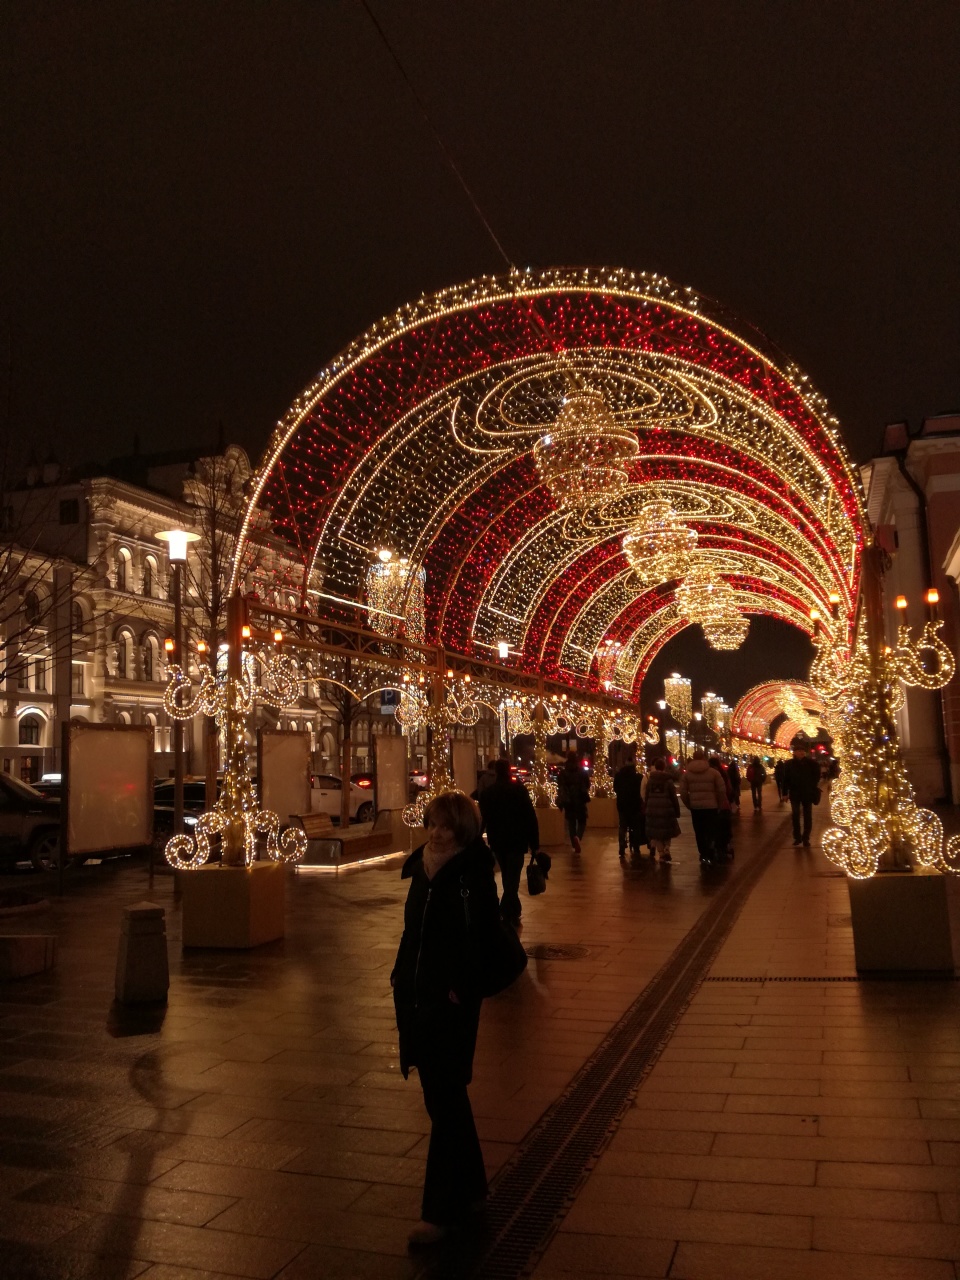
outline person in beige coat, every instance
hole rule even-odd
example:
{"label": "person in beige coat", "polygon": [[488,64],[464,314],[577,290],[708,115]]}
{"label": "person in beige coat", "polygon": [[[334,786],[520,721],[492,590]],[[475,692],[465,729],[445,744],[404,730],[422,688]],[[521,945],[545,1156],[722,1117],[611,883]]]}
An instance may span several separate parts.
{"label": "person in beige coat", "polygon": [[701,863],[712,862],[715,858],[718,815],[721,807],[728,802],[723,777],[718,771],[710,767],[705,752],[697,748],[680,781],[680,799],[691,812],[691,818]]}

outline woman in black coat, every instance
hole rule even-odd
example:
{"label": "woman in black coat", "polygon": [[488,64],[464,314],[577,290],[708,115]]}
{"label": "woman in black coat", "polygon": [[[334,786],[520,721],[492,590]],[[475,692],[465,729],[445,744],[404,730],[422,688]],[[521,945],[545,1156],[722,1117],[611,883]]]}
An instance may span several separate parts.
{"label": "woman in black coat", "polygon": [[467,1090],[471,1079],[481,1003],[476,958],[489,938],[499,931],[499,909],[492,854],[480,838],[480,819],[475,807],[463,793],[447,792],[432,801],[426,811],[427,842],[411,854],[401,873],[410,883],[404,914],[404,928],[391,980],[397,1016],[401,1071],[405,1079],[411,1067],[417,1067],[431,1126],[422,1204],[422,1219],[409,1235],[410,1244],[423,1245],[439,1242],[484,1203],[487,1191],[484,1163]]}

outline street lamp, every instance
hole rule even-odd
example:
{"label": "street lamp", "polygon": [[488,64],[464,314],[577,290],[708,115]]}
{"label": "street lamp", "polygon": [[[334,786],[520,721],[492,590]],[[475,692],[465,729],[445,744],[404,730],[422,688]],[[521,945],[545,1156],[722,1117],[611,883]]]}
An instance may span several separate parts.
{"label": "street lamp", "polygon": [[[172,529],[157,533],[157,539],[167,543],[168,558],[173,569],[174,634],[172,652],[172,661],[183,668],[182,568],[186,563],[189,543],[199,540],[198,534],[179,529]],[[184,777],[183,754],[183,720],[175,718],[173,724],[174,788],[174,835],[181,835],[183,827],[183,789]]]}

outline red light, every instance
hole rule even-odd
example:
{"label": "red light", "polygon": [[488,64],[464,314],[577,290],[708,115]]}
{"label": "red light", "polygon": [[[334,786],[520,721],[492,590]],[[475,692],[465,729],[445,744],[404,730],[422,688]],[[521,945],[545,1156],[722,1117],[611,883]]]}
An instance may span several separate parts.
{"label": "red light", "polygon": [[372,788],[372,782],[368,779],[361,779],[355,784],[362,788]]}

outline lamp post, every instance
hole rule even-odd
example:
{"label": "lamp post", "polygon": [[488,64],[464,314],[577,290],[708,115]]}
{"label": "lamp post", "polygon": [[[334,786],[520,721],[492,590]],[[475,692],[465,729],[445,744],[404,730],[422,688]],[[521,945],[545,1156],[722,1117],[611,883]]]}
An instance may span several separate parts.
{"label": "lamp post", "polygon": [[[188,544],[199,539],[199,535],[179,529],[172,529],[156,534],[159,540],[167,543],[168,558],[173,569],[174,633],[172,648],[167,652],[177,666],[183,667],[182,569],[186,565]],[[183,829],[183,790],[184,776],[183,753],[183,721],[176,717],[173,723],[174,793],[174,835],[180,835]]]}

